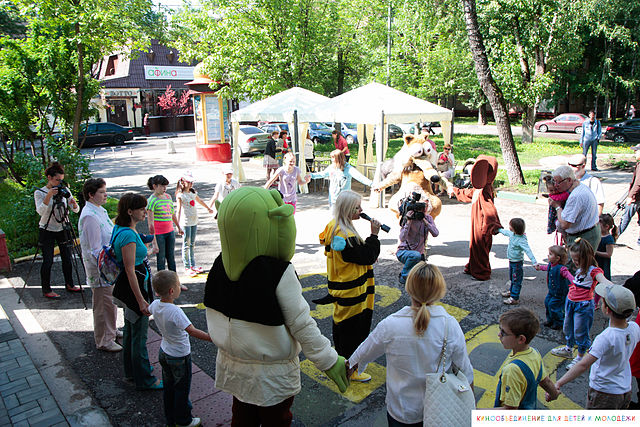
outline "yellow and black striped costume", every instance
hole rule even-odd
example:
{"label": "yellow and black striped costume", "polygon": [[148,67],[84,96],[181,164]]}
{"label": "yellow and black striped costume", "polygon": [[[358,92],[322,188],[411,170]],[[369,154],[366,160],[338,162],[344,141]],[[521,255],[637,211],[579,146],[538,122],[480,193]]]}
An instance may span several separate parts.
{"label": "yellow and black striped costume", "polygon": [[346,234],[341,230],[336,234],[347,241],[346,247],[341,251],[332,250],[331,241],[325,240],[325,236],[331,236],[336,221],[332,220],[320,235],[320,243],[325,245],[325,254],[327,261],[328,290],[334,305],[333,322],[333,338],[335,347],[339,355],[348,358],[366,338],[370,331],[375,293],[374,278],[372,265],[379,256],[380,248],[380,243],[376,235],[371,235],[362,244],[353,233]]}

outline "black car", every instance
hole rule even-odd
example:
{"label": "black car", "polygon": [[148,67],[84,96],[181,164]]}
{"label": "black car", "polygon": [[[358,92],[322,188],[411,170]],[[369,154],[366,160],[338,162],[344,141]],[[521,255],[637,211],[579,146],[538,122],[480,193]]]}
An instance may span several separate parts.
{"label": "black car", "polygon": [[605,133],[604,137],[617,143],[632,142],[640,142],[640,119],[631,119],[607,127]]}
{"label": "black car", "polygon": [[81,125],[80,131],[78,139],[82,146],[86,147],[99,144],[120,145],[125,143],[125,141],[133,140],[134,133],[132,128],[119,125],[115,123],[107,122],[99,122]]}

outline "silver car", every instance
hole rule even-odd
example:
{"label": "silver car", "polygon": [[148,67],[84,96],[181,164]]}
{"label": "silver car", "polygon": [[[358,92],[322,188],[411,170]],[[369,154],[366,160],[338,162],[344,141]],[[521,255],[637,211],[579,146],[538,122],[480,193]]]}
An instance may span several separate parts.
{"label": "silver car", "polygon": [[238,145],[242,156],[253,152],[264,152],[269,134],[255,126],[245,125],[241,125],[239,128],[239,136]]}

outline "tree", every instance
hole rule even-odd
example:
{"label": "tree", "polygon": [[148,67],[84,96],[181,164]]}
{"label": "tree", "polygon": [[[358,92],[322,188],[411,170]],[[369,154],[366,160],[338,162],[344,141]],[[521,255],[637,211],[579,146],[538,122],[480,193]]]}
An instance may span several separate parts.
{"label": "tree", "polygon": [[176,128],[176,116],[187,114],[191,111],[190,99],[188,91],[183,91],[180,97],[176,97],[175,91],[171,89],[171,84],[166,89],[164,94],[159,96],[157,104],[167,116],[172,118],[174,132]]}
{"label": "tree", "polygon": [[87,100],[98,92],[85,93],[89,89],[97,90],[97,88],[87,86],[87,80],[93,77],[90,73],[92,65],[97,63],[104,55],[111,53],[117,49],[147,49],[152,38],[164,38],[162,32],[165,27],[163,17],[154,11],[154,6],[151,0],[128,0],[124,2],[116,0],[41,0],[36,3],[25,0],[16,0],[29,26],[46,29],[69,25],[72,30],[68,37],[74,45],[75,54],[72,62],[76,70],[76,79],[73,92],[77,95],[74,114],[71,123],[73,139],[77,144],[80,124],[87,116]]}
{"label": "tree", "polygon": [[511,184],[524,184],[524,177],[519,162],[503,94],[493,77],[489,64],[483,40],[478,24],[475,0],[462,0],[470,49],[472,53],[476,72],[480,85],[492,108],[496,122],[500,144],[507,170],[508,179]]}

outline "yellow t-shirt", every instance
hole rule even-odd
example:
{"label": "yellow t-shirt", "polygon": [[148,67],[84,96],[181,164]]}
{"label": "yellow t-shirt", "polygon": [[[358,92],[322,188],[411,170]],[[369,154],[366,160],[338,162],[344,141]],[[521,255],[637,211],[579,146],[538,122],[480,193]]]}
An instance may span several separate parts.
{"label": "yellow t-shirt", "polygon": [[500,401],[502,406],[519,407],[527,388],[527,382],[524,375],[519,367],[515,364],[511,363],[514,359],[518,359],[525,363],[531,370],[536,379],[541,368],[543,371],[540,379],[546,378],[542,361],[542,357],[536,349],[530,347],[527,349],[514,355],[510,354],[502,368],[501,377]]}

